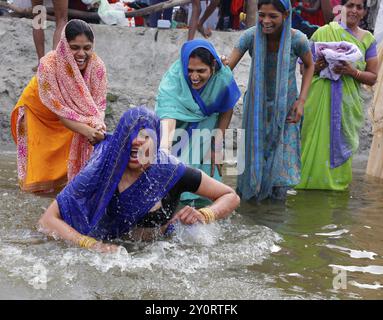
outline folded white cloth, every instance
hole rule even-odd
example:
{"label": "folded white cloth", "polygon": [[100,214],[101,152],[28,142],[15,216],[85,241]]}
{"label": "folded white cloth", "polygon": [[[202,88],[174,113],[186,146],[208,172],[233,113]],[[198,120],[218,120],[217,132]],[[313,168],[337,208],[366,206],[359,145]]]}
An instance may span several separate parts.
{"label": "folded white cloth", "polygon": [[345,41],[340,42],[315,42],[315,52],[317,59],[323,56],[328,64],[328,66],[320,72],[320,77],[325,78],[332,80],[338,80],[341,76],[340,74],[334,73],[332,69],[340,64],[341,61],[345,61],[350,63],[354,63],[363,58],[362,53],[356,45]]}

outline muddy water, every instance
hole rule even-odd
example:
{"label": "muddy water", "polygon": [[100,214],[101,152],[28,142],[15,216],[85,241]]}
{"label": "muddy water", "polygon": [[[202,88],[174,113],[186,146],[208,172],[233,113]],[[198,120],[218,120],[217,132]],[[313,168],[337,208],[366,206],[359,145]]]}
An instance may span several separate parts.
{"label": "muddy water", "polygon": [[[124,243],[125,249],[114,255],[104,255],[91,252],[49,239],[37,232],[36,223],[40,215],[53,199],[23,193],[18,190],[14,149],[1,146],[0,170],[0,298],[49,299],[295,299],[322,298],[340,299],[383,298],[383,224],[381,216],[383,212],[383,182],[363,176],[363,162],[359,163],[354,173],[354,182],[349,191],[344,193],[316,191],[303,191],[289,195],[287,203],[264,203],[260,205],[242,202],[240,209],[230,219],[206,226],[188,227],[176,226],[177,235],[170,239],[149,243]],[[226,182],[233,185],[236,179],[227,177]]]}

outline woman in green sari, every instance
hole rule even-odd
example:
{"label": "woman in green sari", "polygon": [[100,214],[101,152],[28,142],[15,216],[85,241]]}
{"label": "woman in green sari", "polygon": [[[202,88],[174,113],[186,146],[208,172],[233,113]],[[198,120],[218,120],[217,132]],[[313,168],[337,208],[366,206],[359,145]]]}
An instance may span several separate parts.
{"label": "woman in green sari", "polygon": [[359,130],[363,124],[364,114],[360,92],[360,84],[373,85],[377,78],[377,63],[376,43],[372,34],[358,27],[359,23],[366,13],[366,0],[343,0],[343,17],[347,22],[333,22],[318,29],[310,39],[314,42],[338,42],[345,41],[357,46],[364,58],[354,66],[347,62],[342,62],[331,70],[341,76],[337,81],[321,78],[319,74],[327,65],[326,61],[321,58],[316,59],[315,66],[315,73],[307,100],[305,104],[305,113],[302,130],[302,156],[301,183],[295,188],[302,189],[346,190],[352,179],[352,154],[357,150],[359,142]]}
{"label": "woman in green sari", "polygon": [[[161,120],[161,148],[167,149],[185,163],[203,171],[217,180],[221,181],[221,170],[224,136],[230,122],[235,104],[239,100],[241,93],[234,79],[230,68],[223,65],[212,44],[206,40],[198,39],[196,40],[188,41],[182,46],[180,57],[169,69],[162,78],[157,95],[155,110],[157,115]],[[181,200],[185,204],[194,201],[194,206],[204,205],[205,201],[197,195],[190,193],[182,193]]]}

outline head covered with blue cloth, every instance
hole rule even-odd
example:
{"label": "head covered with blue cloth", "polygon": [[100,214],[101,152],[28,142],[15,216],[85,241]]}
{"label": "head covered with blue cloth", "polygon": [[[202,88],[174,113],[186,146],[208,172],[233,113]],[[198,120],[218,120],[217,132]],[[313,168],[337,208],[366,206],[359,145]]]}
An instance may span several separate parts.
{"label": "head covered with blue cloth", "polygon": [[[252,198],[262,200],[269,196],[273,187],[278,179],[283,165],[283,157],[279,153],[283,150],[275,147],[283,142],[283,133],[289,105],[288,96],[289,73],[291,46],[291,19],[292,13],[290,0],[271,0],[263,4],[273,4],[278,1],[289,14],[283,23],[278,52],[276,71],[276,85],[274,97],[272,114],[268,116],[265,111],[267,86],[265,72],[267,53],[267,37],[263,32],[257,13],[256,29],[247,96],[244,102],[243,125],[245,132],[245,154],[240,156],[245,159],[245,168],[244,173],[238,176],[237,190],[243,199],[248,200]],[[258,7],[263,5],[259,0]],[[268,129],[265,124],[269,123]]]}
{"label": "head covered with blue cloth", "polygon": [[[81,233],[87,235],[102,239],[117,237],[127,232],[143,218],[156,203],[162,199],[182,176],[186,167],[176,159],[159,150],[160,136],[160,122],[154,113],[144,107],[136,107],[124,113],[113,134],[107,134],[105,140],[96,145],[95,149],[88,163],[80,172],[63,190],[57,197],[60,213],[64,221]],[[130,205],[128,211],[118,215],[114,215],[107,210],[109,204],[128,165],[131,155],[132,143],[142,129],[146,130],[154,141],[155,148],[154,161],[124,193],[124,197],[128,197]]]}
{"label": "head covered with blue cloth", "polygon": [[[170,118],[188,122],[198,122],[213,114],[227,111],[233,108],[240,97],[241,93],[235,81],[230,68],[223,65],[215,49],[211,43],[205,40],[199,39],[185,42],[181,49],[180,57],[170,68],[165,74],[161,81],[159,88],[156,104],[156,113],[161,119],[166,118]],[[214,72],[202,90],[197,90],[193,88],[190,80],[188,70],[189,60],[194,51],[199,48],[203,48],[209,51],[214,57],[216,67]]]}

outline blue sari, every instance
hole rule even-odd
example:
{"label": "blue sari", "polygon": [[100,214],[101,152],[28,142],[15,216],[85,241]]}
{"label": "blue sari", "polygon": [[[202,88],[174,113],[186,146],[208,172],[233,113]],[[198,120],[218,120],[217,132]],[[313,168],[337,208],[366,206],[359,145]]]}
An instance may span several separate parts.
{"label": "blue sari", "polygon": [[245,164],[243,173],[238,176],[237,191],[244,200],[254,199],[260,201],[268,197],[283,199],[289,186],[293,186],[299,182],[299,124],[287,124],[286,119],[297,96],[295,77],[295,62],[292,58],[292,18],[290,1],[286,0],[280,1],[290,13],[288,17],[284,22],[278,52],[274,54],[267,51],[267,37],[263,32],[257,16],[257,20],[252,51],[252,62],[250,71],[248,89],[244,101],[243,123],[242,127],[245,131],[245,144],[244,153],[239,154],[239,161]]}
{"label": "blue sari", "polygon": [[[208,129],[211,133],[216,127],[219,114],[227,111],[233,109],[240,97],[241,93],[234,79],[231,69],[227,66],[223,65],[215,49],[211,43],[205,40],[197,39],[185,43],[182,47],[180,57],[169,69],[165,74],[161,81],[156,101],[155,112],[162,119],[177,119],[177,129],[185,129],[189,138],[188,145],[184,144],[180,146],[181,153],[177,155],[181,161],[185,163],[201,170],[210,176],[210,162],[205,160],[210,149],[205,150],[202,146],[206,145],[210,146],[210,141],[207,141],[205,136],[202,142],[198,139],[191,139],[193,129]],[[188,66],[191,53],[198,48],[205,48],[213,55],[216,61],[216,71],[202,89],[198,90],[193,89],[188,74]],[[199,198],[199,196],[189,193],[183,193],[180,200],[187,201]],[[193,159],[192,154],[199,148],[200,159]],[[213,177],[217,180],[221,180],[217,169]]]}
{"label": "blue sari", "polygon": [[[96,145],[95,149],[88,163],[80,172],[64,189],[57,197],[58,206],[63,220],[79,232],[100,239],[106,239],[118,237],[128,232],[148,213],[150,209],[166,195],[182,176],[186,167],[174,157],[170,156],[159,150],[160,134],[160,122],[153,112],[143,107],[137,107],[125,112],[113,134],[106,135],[106,139]],[[124,199],[130,203],[124,211],[115,216],[108,207],[130,159],[131,145],[141,129],[146,129],[151,134],[154,141],[157,145],[154,163],[140,175],[134,183],[124,191]]]}

